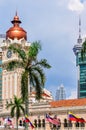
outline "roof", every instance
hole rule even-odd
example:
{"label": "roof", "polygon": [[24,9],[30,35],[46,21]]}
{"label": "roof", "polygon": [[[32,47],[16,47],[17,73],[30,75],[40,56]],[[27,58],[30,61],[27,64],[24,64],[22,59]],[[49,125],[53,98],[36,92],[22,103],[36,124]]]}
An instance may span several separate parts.
{"label": "roof", "polygon": [[19,19],[18,15],[17,17],[17,13],[16,15],[13,20],[14,21],[11,21],[13,25],[14,26],[10,28],[6,33],[6,39],[9,38],[14,40],[16,37],[19,41],[21,38],[25,38],[23,39],[27,40],[27,33],[24,29],[19,26],[19,25],[21,22]]}
{"label": "roof", "polygon": [[74,99],[64,100],[54,101],[50,102],[51,107],[54,107],[52,108],[57,107],[66,107],[79,106],[85,106],[86,104],[86,98],[83,98],[79,99]]}
{"label": "roof", "polygon": [[[51,96],[49,95],[44,92],[43,91],[42,96],[49,97]],[[30,93],[35,95],[37,93],[35,92]]]}

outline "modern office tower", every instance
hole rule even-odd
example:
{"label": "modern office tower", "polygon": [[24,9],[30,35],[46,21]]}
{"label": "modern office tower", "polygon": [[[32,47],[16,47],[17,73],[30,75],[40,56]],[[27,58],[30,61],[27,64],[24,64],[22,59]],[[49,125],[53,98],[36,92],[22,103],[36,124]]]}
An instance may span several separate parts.
{"label": "modern office tower", "polygon": [[61,84],[61,86],[59,86],[56,92],[56,95],[55,100],[62,100],[66,99],[66,95],[64,86]]}
{"label": "modern office tower", "polygon": [[77,43],[74,47],[73,50],[76,56],[76,63],[78,75],[77,78],[78,76],[77,80],[78,84],[77,82],[78,85],[77,86],[78,90],[77,95],[78,98],[86,98],[86,58],[84,58],[83,62],[81,58],[81,54],[82,44],[84,40],[85,42],[84,38],[82,42],[81,33],[81,19],[79,19],[79,37],[77,41]]}

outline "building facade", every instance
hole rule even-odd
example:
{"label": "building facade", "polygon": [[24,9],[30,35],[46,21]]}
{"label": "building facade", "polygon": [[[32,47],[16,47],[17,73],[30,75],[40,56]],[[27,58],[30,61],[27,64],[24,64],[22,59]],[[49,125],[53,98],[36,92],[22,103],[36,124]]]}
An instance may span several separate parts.
{"label": "building facade", "polygon": [[[46,120],[46,114],[50,114],[49,115],[51,118],[58,117],[56,118],[60,120],[60,125],[59,130],[86,130],[86,122],[85,124],[86,121],[86,98],[82,98],[80,99],[76,99],[64,100],[56,101],[46,102],[48,101],[44,102],[43,101],[39,102],[30,102],[29,105],[29,120],[31,121],[35,128],[33,129],[36,130],[57,130],[56,125],[54,125],[50,123]],[[10,112],[4,107],[3,110],[1,107],[0,110],[0,125],[3,126],[4,126],[4,119],[7,119],[5,118],[10,117],[12,121],[15,128],[16,120],[15,116],[14,118],[12,118],[10,116]],[[69,121],[68,115],[70,111],[71,112],[78,117],[83,118],[85,120],[85,122]],[[19,126],[20,129],[20,127],[24,130],[23,122],[24,116],[23,115],[19,118],[18,122]],[[29,130],[33,130],[32,129],[29,125]],[[4,128],[3,128],[3,130],[8,130]],[[4,103],[5,105],[5,102]]]}
{"label": "building facade", "polygon": [[[12,99],[13,101],[13,96],[15,95],[18,97],[20,97],[20,88],[21,74],[23,70],[20,68],[16,68],[15,70],[9,71],[6,70],[6,65],[7,65],[9,61],[15,60],[19,60],[18,56],[9,50],[9,46],[12,44],[16,45],[20,45],[22,48],[26,50],[30,45],[32,43],[27,42],[27,33],[24,29],[19,26],[21,22],[19,18],[16,12],[16,14],[13,20],[11,21],[13,25],[6,33],[6,37],[1,36],[0,41],[0,128],[2,128],[4,130],[10,129],[8,125],[5,129],[5,119],[8,117],[10,117],[11,119],[14,126],[14,128],[11,129],[13,129],[15,128],[16,122],[16,117],[12,118],[10,116],[10,110],[7,110],[6,108],[6,104],[7,100],[9,103]],[[80,99],[62,100],[58,101],[54,101],[50,92],[46,90],[44,90],[43,95],[43,100],[40,100],[40,102],[36,101],[35,98],[35,92],[32,92],[31,95],[29,102],[29,117],[30,121],[34,124],[35,128],[33,129],[38,130],[56,130],[57,128],[56,129],[57,126],[50,123],[46,121],[46,114],[49,114],[52,118],[54,117],[58,117],[56,118],[60,119],[60,124],[61,122],[59,129],[62,130],[70,130],[68,129],[75,130],[82,130],[80,129],[86,130],[86,125],[85,123],[69,122],[68,117],[68,112],[70,111],[77,115],[86,119],[86,98]],[[18,121],[19,129],[21,126],[23,130],[24,129],[23,118],[24,120],[24,115],[21,115],[21,116]],[[80,47],[81,49],[81,44],[78,44],[79,48],[77,47],[75,47],[76,51],[75,51],[77,54],[77,51]],[[31,128],[29,125],[29,130],[31,130]],[[80,84],[80,83],[81,79],[79,82],[79,86]]]}

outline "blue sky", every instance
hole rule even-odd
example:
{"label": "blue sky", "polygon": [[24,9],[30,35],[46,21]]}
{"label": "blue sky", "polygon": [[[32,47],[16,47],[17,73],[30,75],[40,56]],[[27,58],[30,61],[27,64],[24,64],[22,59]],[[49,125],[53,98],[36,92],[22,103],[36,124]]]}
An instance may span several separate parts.
{"label": "blue sky", "polygon": [[6,0],[0,0],[0,33],[2,34],[6,32],[12,25],[10,22],[13,18],[15,14],[16,10],[17,10],[19,16],[22,22],[21,26],[27,31],[28,39],[29,42],[34,42],[32,41],[40,40],[42,45],[42,50],[39,54],[39,58],[45,58],[49,61],[47,62],[53,67],[49,70],[45,70],[46,76],[46,81],[45,88],[52,92],[52,93],[55,98],[55,94],[58,87],[62,84],[63,84],[66,90],[67,99],[68,98],[72,98],[76,97],[77,81],[77,70],[75,62],[75,56],[72,49],[75,44],[76,44],[78,36],[78,24],[79,14],[81,14],[82,24],[82,35],[84,36],[86,32],[86,18],[85,20],[86,12],[85,8],[86,6],[86,1],[84,0],[34,0]]}

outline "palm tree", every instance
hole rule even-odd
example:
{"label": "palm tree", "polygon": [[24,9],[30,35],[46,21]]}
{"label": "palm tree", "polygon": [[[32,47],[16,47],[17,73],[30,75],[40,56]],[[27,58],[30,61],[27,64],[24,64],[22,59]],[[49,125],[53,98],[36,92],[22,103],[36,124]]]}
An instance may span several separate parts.
{"label": "palm tree", "polygon": [[37,58],[38,54],[41,49],[41,45],[39,41],[38,43],[37,40],[35,43],[34,41],[26,51],[23,47],[23,50],[22,47],[18,44],[14,44],[10,45],[9,49],[10,49],[19,56],[19,60],[15,61],[15,60],[8,63],[7,68],[7,70],[11,70],[16,68],[19,67],[23,68],[21,79],[21,96],[23,100],[25,103],[25,111],[26,109],[25,114],[29,115],[27,114],[29,113],[28,110],[28,97],[30,93],[29,92],[28,87],[28,83],[35,88],[36,94],[36,99],[40,100],[42,96],[41,97],[42,93],[42,90],[44,86],[45,82],[45,74],[43,70],[45,68],[49,69],[51,66],[48,64],[46,59],[44,59],[38,60]]}
{"label": "palm tree", "polygon": [[7,109],[10,108],[11,108],[11,112],[10,113],[13,118],[16,114],[16,122],[17,130],[18,130],[18,120],[21,115],[21,111],[24,115],[25,113],[24,104],[22,98],[18,98],[15,96],[14,95],[14,100],[12,102],[11,100],[9,104],[7,101],[7,107],[6,105]]}

